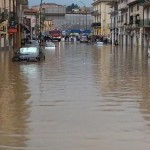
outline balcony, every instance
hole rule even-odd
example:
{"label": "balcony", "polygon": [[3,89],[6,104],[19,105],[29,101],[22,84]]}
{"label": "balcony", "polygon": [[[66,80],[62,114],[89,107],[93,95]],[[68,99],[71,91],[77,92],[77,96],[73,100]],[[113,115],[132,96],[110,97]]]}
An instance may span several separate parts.
{"label": "balcony", "polygon": [[121,10],[119,11],[123,10],[127,10],[128,8],[128,7],[127,3],[122,3],[118,4],[118,10]]}
{"label": "balcony", "polygon": [[101,23],[99,22],[94,22],[90,25],[93,27],[101,27]]}
{"label": "balcony", "polygon": [[92,12],[91,13],[92,16],[100,15],[102,13],[100,11],[96,10]]}
{"label": "balcony", "polygon": [[113,8],[109,8],[108,13],[109,14],[113,14],[118,13],[118,8],[114,7]]}
{"label": "balcony", "polygon": [[127,5],[130,5],[134,3],[137,3],[137,0],[128,0]]}
{"label": "balcony", "polygon": [[131,24],[124,24],[125,29],[128,30],[134,30],[141,27],[146,28],[150,28],[150,19],[147,19],[143,20],[137,20],[135,23]]}
{"label": "balcony", "polygon": [[93,0],[92,6],[93,4],[93,6],[99,4],[101,2],[107,2],[108,5],[113,5],[114,3],[120,1],[118,0],[102,0],[104,1],[97,0]]}
{"label": "balcony", "polygon": [[28,0],[16,0],[16,3],[19,4],[24,5],[28,5]]}
{"label": "balcony", "polygon": [[146,28],[148,28],[146,27],[150,28],[150,19],[143,19],[145,20],[140,20],[140,26]]}
{"label": "balcony", "polygon": [[126,22],[118,22],[118,26],[119,28],[123,28],[124,26],[125,24],[126,26]]}
{"label": "balcony", "polygon": [[150,0],[137,0],[139,4],[139,5],[146,6],[150,6]]}

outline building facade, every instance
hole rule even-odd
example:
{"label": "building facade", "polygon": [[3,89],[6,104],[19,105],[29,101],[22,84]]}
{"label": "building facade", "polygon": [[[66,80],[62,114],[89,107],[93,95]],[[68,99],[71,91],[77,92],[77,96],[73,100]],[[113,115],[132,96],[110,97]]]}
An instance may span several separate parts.
{"label": "building facade", "polygon": [[[66,7],[64,6],[53,3],[43,3],[42,5],[42,9],[44,13],[44,26],[42,30],[47,32],[53,29],[58,29],[64,31],[62,30],[77,29],[81,29],[85,30],[85,29],[89,30],[91,29],[92,19],[91,13],[91,9],[85,7],[80,9],[73,10],[72,12],[66,12]],[[40,8],[40,6],[39,6],[35,5],[37,6],[32,6],[32,9],[36,9],[39,10]]]}
{"label": "building facade", "polygon": [[142,26],[141,30],[142,36],[141,35],[142,41],[141,39],[142,44],[140,45],[147,47],[147,48],[150,47],[150,0],[137,0],[140,7],[141,6],[142,6],[143,16],[143,17],[139,19],[141,24],[142,24]]}
{"label": "building facade", "polygon": [[108,13],[109,7],[108,2],[111,2],[111,0],[93,0],[93,4],[92,2],[93,8],[93,13],[92,11],[93,19],[93,25],[92,23],[93,33],[94,35],[109,36],[110,36],[110,27],[109,29],[110,21],[110,14]]}
{"label": "building facade", "polygon": [[9,37],[8,30],[8,18],[9,12],[13,11],[12,5],[13,7],[13,1],[5,0],[1,0],[0,3],[0,16],[1,14],[0,23],[0,49],[5,49],[8,45],[9,44],[8,41]]}
{"label": "building facade", "polygon": [[111,21],[110,28],[111,32],[112,44],[117,40],[120,45],[127,46],[146,47],[148,47],[150,44],[149,37],[150,39],[150,26],[149,22],[150,18],[150,2],[147,1],[145,4],[144,1],[132,0],[117,0],[112,3],[109,3],[110,9],[110,17]]}
{"label": "building facade", "polygon": [[0,21],[0,50],[6,50],[10,48],[16,47],[20,47],[21,39],[20,35],[21,33],[21,28],[22,18],[23,14],[22,14],[24,7],[24,6],[28,5],[28,1],[26,0],[1,0],[0,3],[0,12],[1,16]]}

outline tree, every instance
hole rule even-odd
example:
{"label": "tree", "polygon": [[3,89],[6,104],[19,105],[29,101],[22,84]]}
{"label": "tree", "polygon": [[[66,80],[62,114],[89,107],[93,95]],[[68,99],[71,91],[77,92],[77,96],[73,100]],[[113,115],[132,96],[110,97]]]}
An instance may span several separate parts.
{"label": "tree", "polygon": [[72,12],[74,8],[75,9],[79,9],[80,7],[76,4],[72,3],[72,4],[66,7],[66,11],[68,12]]}

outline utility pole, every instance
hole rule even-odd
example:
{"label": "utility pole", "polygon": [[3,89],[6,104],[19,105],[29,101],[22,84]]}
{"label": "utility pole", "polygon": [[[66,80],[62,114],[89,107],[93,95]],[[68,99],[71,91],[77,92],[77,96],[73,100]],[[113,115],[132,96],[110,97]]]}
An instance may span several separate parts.
{"label": "utility pole", "polygon": [[86,20],[86,33],[87,31],[87,9],[83,1],[77,0],[83,4],[85,10]]}
{"label": "utility pole", "polygon": [[40,20],[39,18],[40,27],[40,31],[39,35],[40,41],[40,48],[42,44],[41,37],[42,39],[42,33],[41,26],[42,28],[41,24],[42,22],[40,21],[42,21],[41,17],[42,9],[42,4],[43,0],[41,0],[40,7],[40,15],[39,16]]}

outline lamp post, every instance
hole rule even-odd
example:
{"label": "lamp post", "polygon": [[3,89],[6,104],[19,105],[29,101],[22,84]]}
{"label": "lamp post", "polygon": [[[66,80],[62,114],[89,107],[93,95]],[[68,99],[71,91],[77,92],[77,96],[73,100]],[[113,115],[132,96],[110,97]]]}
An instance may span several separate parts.
{"label": "lamp post", "polygon": [[78,1],[82,3],[84,7],[85,11],[86,15],[85,13],[86,17],[86,33],[87,31],[87,9],[83,1],[77,0]]}
{"label": "lamp post", "polygon": [[39,28],[40,26],[40,31],[39,35],[40,41],[40,48],[42,43],[41,42],[42,35],[41,31],[42,33],[41,26],[41,17],[42,5],[43,0],[41,0],[40,7],[39,22],[40,24]]}

